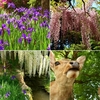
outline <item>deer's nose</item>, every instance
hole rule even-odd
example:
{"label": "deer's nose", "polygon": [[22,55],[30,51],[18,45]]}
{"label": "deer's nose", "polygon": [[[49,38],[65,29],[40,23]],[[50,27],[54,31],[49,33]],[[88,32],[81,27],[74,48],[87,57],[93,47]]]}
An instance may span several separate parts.
{"label": "deer's nose", "polygon": [[70,64],[71,64],[73,68],[79,68],[79,63],[77,62],[70,62]]}

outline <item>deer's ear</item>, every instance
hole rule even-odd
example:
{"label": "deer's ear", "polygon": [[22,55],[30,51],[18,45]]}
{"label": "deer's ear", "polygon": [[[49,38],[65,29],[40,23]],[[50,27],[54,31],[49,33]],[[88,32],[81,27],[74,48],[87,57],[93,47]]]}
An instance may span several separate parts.
{"label": "deer's ear", "polygon": [[78,57],[76,61],[80,64],[80,67],[82,67],[86,59],[86,57],[85,56],[81,56],[79,57]]}
{"label": "deer's ear", "polygon": [[53,69],[55,61],[56,61],[54,53],[51,51],[50,52],[50,67]]}

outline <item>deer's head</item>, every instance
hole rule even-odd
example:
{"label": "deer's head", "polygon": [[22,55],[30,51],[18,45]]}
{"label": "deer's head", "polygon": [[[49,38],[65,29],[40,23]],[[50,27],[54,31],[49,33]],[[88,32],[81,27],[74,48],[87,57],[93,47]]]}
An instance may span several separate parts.
{"label": "deer's head", "polygon": [[69,59],[64,59],[56,61],[55,56],[52,51],[51,53],[50,51],[50,66],[53,71],[54,71],[56,77],[56,81],[60,84],[63,85],[67,85],[68,86],[72,85],[77,77],[78,77],[79,73],[83,66],[84,62],[86,58],[85,56],[81,56],[79,57],[75,60],[74,61]]}

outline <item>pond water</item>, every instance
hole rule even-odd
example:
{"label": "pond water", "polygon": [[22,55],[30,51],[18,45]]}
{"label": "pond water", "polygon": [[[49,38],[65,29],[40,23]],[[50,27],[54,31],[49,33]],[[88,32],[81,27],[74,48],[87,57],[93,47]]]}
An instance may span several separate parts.
{"label": "pond water", "polygon": [[44,91],[41,90],[33,94],[33,100],[49,100],[49,94]]}

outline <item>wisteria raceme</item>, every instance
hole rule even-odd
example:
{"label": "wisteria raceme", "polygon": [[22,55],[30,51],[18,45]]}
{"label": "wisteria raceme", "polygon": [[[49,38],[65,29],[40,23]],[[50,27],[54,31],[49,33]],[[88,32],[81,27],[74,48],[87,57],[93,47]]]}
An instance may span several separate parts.
{"label": "wisteria raceme", "polygon": [[[19,62],[21,71],[23,66],[24,61],[23,57],[24,59],[24,52],[23,51],[19,51],[18,54]],[[15,53],[17,53],[16,51]]]}
{"label": "wisteria raceme", "polygon": [[[81,18],[78,13],[78,10],[77,13],[71,10],[67,10],[65,9],[62,14],[62,23],[61,30],[63,31],[62,35],[63,33],[63,37],[65,35],[67,31],[71,30],[78,31],[76,32],[80,31],[81,23],[80,22],[80,18]],[[82,15],[82,12],[81,14],[79,10],[80,15]],[[78,19],[78,20],[77,21],[77,19]]]}
{"label": "wisteria raceme", "polygon": [[51,14],[50,27],[51,41],[54,41],[55,45],[56,43],[59,39],[60,25],[61,27],[60,21],[61,13],[57,12],[55,12]]}
{"label": "wisteria raceme", "polygon": [[[30,77],[33,75],[34,76],[35,76],[37,72],[39,76],[43,75],[46,74],[44,75],[48,74],[49,66],[49,60],[48,51],[35,50],[33,51],[25,51],[19,50],[17,51],[13,51],[14,53],[14,56],[16,54],[18,58],[18,62],[20,65],[19,69],[20,68],[21,71],[23,68],[23,63],[25,65],[24,68],[26,72],[27,72]],[[4,51],[0,51],[0,55],[2,63],[5,63],[7,61],[6,56],[9,56],[10,59],[13,59],[11,57],[13,53],[12,52],[12,51]]]}
{"label": "wisteria raceme", "polygon": [[[57,42],[60,38],[59,39],[60,34],[63,36],[63,39],[67,37],[65,36],[69,34],[69,31],[79,32],[81,34],[82,38],[82,42],[85,46],[87,49],[91,49],[90,40],[91,38],[97,41],[99,41],[100,40],[100,36],[99,32],[100,33],[97,24],[98,26],[97,22],[98,24],[97,19],[97,14],[95,10],[92,10],[88,12],[88,14],[84,12],[85,11],[78,8],[74,9],[76,10],[76,12],[72,10],[64,9],[62,11],[61,16],[60,16],[62,20],[60,20],[56,14],[57,14],[57,12],[54,14],[52,14],[50,25],[52,26],[50,28],[51,32],[51,42],[54,38]],[[58,28],[56,29],[55,30],[56,24],[57,23],[60,21],[62,22],[58,24],[61,24],[61,34],[60,32],[60,28],[56,27]],[[55,20],[53,20],[53,16],[56,20],[56,23]],[[57,17],[59,19],[56,19]],[[57,30],[56,32],[54,31]],[[55,28],[54,26],[55,24]],[[59,33],[57,33],[58,31]],[[55,17],[56,15],[56,18]]]}
{"label": "wisteria raceme", "polygon": [[89,18],[89,22],[91,31],[91,35],[95,37],[93,38],[97,41],[99,41],[100,39],[100,34],[97,24],[98,26],[97,22],[98,24],[97,17],[97,12],[96,14],[95,10],[94,10],[90,11],[89,15],[90,14]]}
{"label": "wisteria raceme", "polygon": [[81,28],[81,31],[82,41],[84,45],[85,45],[87,49],[91,49],[90,40],[89,42],[90,39],[88,31],[89,32],[88,30],[87,32],[87,28],[89,28],[84,26],[86,25],[87,27],[88,25],[89,24],[85,25],[87,24],[85,23],[84,22]]}
{"label": "wisteria raceme", "polygon": [[87,2],[85,7],[86,11],[90,11],[88,10],[92,8],[91,7],[94,1],[97,1],[95,0],[88,0],[88,2]]}

